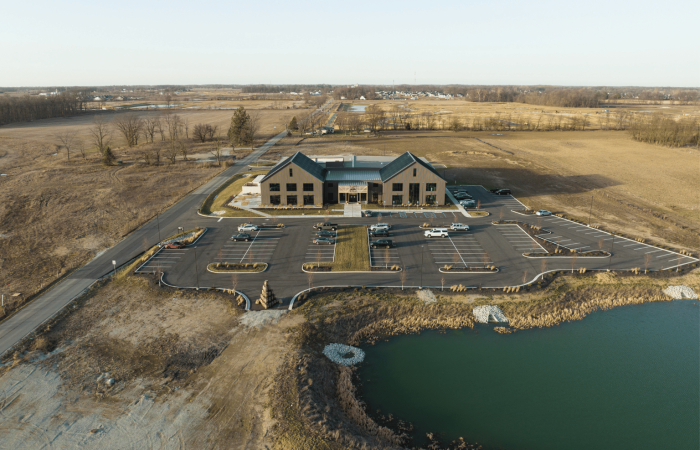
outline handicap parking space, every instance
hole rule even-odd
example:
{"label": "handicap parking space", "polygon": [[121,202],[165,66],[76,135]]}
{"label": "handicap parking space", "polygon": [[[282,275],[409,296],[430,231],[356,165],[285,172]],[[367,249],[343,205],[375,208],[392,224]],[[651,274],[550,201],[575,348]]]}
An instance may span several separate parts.
{"label": "handicap parking space", "polygon": [[274,228],[266,229],[264,228],[256,232],[250,232],[251,236],[251,241],[235,241],[227,240],[219,250],[216,255],[215,262],[243,263],[254,262],[271,262],[273,254],[277,246],[284,235],[284,229],[278,228]]}
{"label": "handicap parking space", "polygon": [[502,237],[508,242],[516,252],[520,253],[531,252],[541,252],[546,253],[546,250],[529,235],[518,226],[516,225],[511,225],[507,226],[498,226],[497,230]]}
{"label": "handicap parking space", "polygon": [[478,241],[474,235],[468,232],[451,232],[447,238],[426,238],[428,248],[436,265],[440,267],[447,265],[452,265],[455,267],[472,267],[494,263]]}
{"label": "handicap parking space", "polygon": [[318,230],[312,229],[311,233],[309,236],[305,258],[305,262],[330,263],[334,262],[336,246],[335,238],[337,237],[337,233],[331,231],[332,237],[334,240],[333,244],[314,244],[313,241],[317,236]]}
{"label": "handicap parking space", "polygon": [[141,266],[136,269],[135,273],[155,273],[162,272],[174,266],[182,260],[190,249],[186,248],[180,249],[162,249]]}

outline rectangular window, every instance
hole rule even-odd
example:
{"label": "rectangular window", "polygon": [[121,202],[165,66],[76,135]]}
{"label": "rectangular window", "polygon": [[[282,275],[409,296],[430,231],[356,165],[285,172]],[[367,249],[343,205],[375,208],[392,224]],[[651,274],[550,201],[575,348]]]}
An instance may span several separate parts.
{"label": "rectangular window", "polygon": [[339,196],[339,200],[340,202],[344,202],[345,200],[345,193],[340,193]]}
{"label": "rectangular window", "polygon": [[312,183],[304,183],[303,186],[303,191],[309,192],[313,192],[314,190],[314,184]]}
{"label": "rectangular window", "polygon": [[436,203],[436,196],[434,195],[426,195],[425,200],[426,204],[433,205],[437,204]]}
{"label": "rectangular window", "polygon": [[280,190],[280,184],[278,183],[271,183],[270,182],[269,187],[270,192],[279,192]]}
{"label": "rectangular window", "polygon": [[332,203],[334,201],[334,197],[333,193],[328,193],[327,195],[327,199],[328,203]]}
{"label": "rectangular window", "polygon": [[271,195],[270,198],[270,204],[274,205],[278,205],[281,204],[281,196],[279,195]]}
{"label": "rectangular window", "polygon": [[392,190],[395,191],[403,191],[403,184],[401,183],[393,183]]}
{"label": "rectangular window", "polygon": [[373,183],[373,187],[376,188],[378,187],[378,183]]}
{"label": "rectangular window", "polygon": [[297,190],[297,184],[295,183],[287,183],[286,186],[286,190],[289,192],[296,192]]}
{"label": "rectangular window", "polygon": [[289,168],[289,176],[292,177],[293,177],[293,169],[291,168]]}
{"label": "rectangular window", "polygon": [[367,200],[367,194],[365,193],[360,193],[360,201],[362,202],[366,202]]}
{"label": "rectangular window", "polygon": [[287,205],[297,205],[297,196],[295,195],[288,195],[287,198]]}
{"label": "rectangular window", "polygon": [[392,198],[392,204],[396,205],[400,205],[403,204],[402,198],[404,197],[401,195],[393,195]]}
{"label": "rectangular window", "polygon": [[314,195],[304,195],[303,198],[303,203],[305,206],[310,205],[314,206]]}
{"label": "rectangular window", "polygon": [[334,187],[334,183],[328,183],[328,185],[326,185],[330,188]]}
{"label": "rectangular window", "polygon": [[416,177],[417,175],[417,170],[415,167],[413,170],[413,176]]}
{"label": "rectangular window", "polygon": [[437,187],[436,183],[427,183],[426,186],[426,191],[431,192],[435,192],[437,189]]}

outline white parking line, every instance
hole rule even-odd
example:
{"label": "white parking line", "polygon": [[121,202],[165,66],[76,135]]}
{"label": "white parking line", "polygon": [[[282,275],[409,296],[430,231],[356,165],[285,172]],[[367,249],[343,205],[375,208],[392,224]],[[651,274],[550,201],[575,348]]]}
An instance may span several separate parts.
{"label": "white parking line", "polygon": [[662,249],[657,249],[652,251],[646,252],[645,253],[645,254],[658,252],[661,251],[665,251]]}

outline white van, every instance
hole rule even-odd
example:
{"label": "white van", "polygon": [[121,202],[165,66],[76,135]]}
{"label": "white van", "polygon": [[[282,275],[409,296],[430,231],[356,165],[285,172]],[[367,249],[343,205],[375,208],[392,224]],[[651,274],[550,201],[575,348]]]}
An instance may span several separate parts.
{"label": "white van", "polygon": [[427,238],[437,237],[441,237],[445,238],[449,236],[448,229],[446,228],[434,228],[430,230],[426,230],[424,234]]}

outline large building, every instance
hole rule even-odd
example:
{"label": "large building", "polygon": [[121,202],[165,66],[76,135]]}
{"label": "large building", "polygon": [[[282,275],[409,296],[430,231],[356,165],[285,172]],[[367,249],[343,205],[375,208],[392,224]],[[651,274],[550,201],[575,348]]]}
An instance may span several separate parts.
{"label": "large building", "polygon": [[411,204],[444,205],[446,182],[427,160],[407,152],[398,157],[346,156],[307,156],[299,152],[290,157],[286,158],[277,163],[260,182],[262,205],[296,205],[319,206],[330,203],[378,203],[386,206]]}

